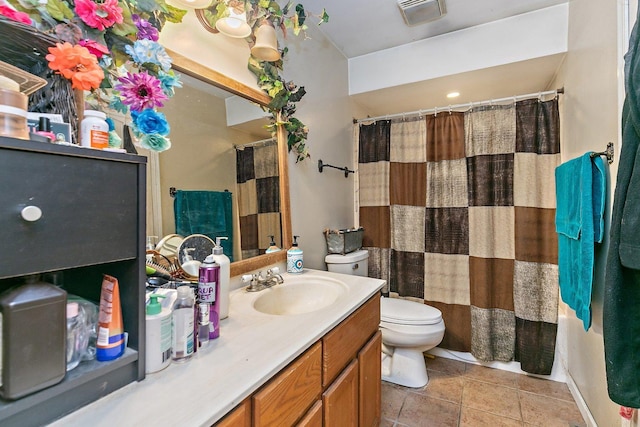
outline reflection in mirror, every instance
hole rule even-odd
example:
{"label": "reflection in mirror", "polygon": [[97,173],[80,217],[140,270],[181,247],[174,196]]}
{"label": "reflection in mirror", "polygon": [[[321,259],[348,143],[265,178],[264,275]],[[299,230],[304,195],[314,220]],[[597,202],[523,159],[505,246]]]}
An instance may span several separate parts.
{"label": "reflection in mirror", "polygon": [[223,236],[230,238],[222,244],[231,261],[243,260],[263,254],[269,245],[269,235],[275,235],[278,246],[282,245],[280,209],[278,151],[276,142],[265,127],[269,122],[264,111],[254,103],[183,73],[181,78],[183,86],[162,110],[171,126],[172,148],[159,154],[158,165],[159,180],[151,180],[148,190],[160,200],[152,199],[152,203],[160,205],[159,211],[161,236],[176,233],[180,235],[203,234],[212,238]]}

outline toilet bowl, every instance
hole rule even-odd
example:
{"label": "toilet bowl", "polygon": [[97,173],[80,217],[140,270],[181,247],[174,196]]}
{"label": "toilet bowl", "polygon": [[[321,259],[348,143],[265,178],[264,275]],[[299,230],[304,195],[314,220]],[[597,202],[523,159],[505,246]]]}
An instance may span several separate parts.
{"label": "toilet bowl", "polygon": [[382,361],[382,380],[408,387],[417,388],[424,386],[429,382],[423,352],[435,347],[442,341],[445,330],[445,325],[440,311],[433,307],[413,301],[381,297],[381,318],[380,329],[382,333],[383,348]]}
{"label": "toilet bowl", "polygon": [[[445,327],[441,312],[436,308],[417,302],[393,298],[381,297],[381,318],[380,329],[382,333],[382,380],[408,387],[416,388],[425,386],[428,382],[428,377],[423,352],[435,347],[442,341],[444,335]],[[325,257],[329,272],[366,276],[368,267],[368,250],[359,250],[345,255],[330,254]]]}

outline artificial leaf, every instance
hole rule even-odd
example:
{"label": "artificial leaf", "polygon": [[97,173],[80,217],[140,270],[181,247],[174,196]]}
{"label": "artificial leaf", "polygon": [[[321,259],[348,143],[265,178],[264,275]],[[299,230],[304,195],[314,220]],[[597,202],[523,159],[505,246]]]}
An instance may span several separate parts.
{"label": "artificial leaf", "polygon": [[304,7],[302,4],[297,4],[295,10],[296,8],[296,17],[297,15],[299,25],[303,25],[306,19],[306,15]]}
{"label": "artificial leaf", "polygon": [[258,5],[261,8],[268,8],[271,2],[270,0],[259,0]]}
{"label": "artificial leaf", "polygon": [[324,8],[320,17],[320,22],[317,24],[319,25],[323,23],[328,23],[329,21],[329,16]]}
{"label": "artificial leaf", "polygon": [[74,17],[74,13],[69,7],[66,1],[58,0],[48,0],[46,4],[46,11],[55,19],[59,21],[70,20]]}
{"label": "artificial leaf", "polygon": [[132,22],[131,17],[132,13],[127,2],[120,2],[119,5],[121,6],[123,18],[123,22],[118,24],[113,25],[112,30],[114,33],[120,36],[125,36],[137,33],[137,28]]}
{"label": "artificial leaf", "polygon": [[187,12],[186,10],[183,10],[172,6],[167,4],[167,9],[168,11],[166,15],[165,15],[168,22],[177,23],[181,23],[183,19]]}
{"label": "artificial leaf", "polygon": [[159,7],[158,3],[154,0],[138,0],[136,3],[136,8],[141,10],[142,11],[151,13],[159,9]]}

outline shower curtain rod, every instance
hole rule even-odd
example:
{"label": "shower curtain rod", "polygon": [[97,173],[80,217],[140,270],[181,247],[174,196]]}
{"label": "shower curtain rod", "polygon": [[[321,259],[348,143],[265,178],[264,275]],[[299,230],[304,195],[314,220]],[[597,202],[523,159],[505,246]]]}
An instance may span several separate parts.
{"label": "shower curtain rod", "polygon": [[268,138],[262,140],[251,142],[244,144],[238,145],[234,145],[235,150],[241,150],[248,147],[262,146],[266,146],[276,142],[275,138]]}
{"label": "shower curtain rod", "polygon": [[440,112],[449,112],[462,109],[466,110],[477,106],[489,105],[503,103],[510,101],[515,101],[533,98],[541,98],[545,96],[563,94],[564,92],[564,87],[558,89],[509,97],[488,100],[450,105],[443,107],[438,107],[410,112],[398,113],[358,119],[353,119],[353,124],[381,120],[386,120],[394,118],[418,115],[420,116]]}

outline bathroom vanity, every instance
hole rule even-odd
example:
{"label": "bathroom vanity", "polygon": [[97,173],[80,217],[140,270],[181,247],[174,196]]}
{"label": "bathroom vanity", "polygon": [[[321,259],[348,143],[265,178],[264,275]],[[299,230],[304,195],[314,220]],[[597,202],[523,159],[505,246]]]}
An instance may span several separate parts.
{"label": "bathroom vanity", "polygon": [[[123,425],[252,426],[297,424],[311,426],[323,425],[378,425],[380,413],[380,378],[379,291],[384,284],[382,280],[305,269],[300,275],[283,274],[285,283],[253,294],[240,289],[231,292],[230,317],[221,322],[221,337],[211,342],[207,350],[199,350],[191,360],[182,364],[173,364],[163,371],[148,375],[144,381],[133,383],[55,422],[52,426],[84,425],[103,426]],[[308,312],[269,314],[255,309],[255,302],[260,298],[269,299],[268,295],[280,286],[303,287],[306,279],[309,283],[340,282],[345,286],[338,298],[323,307]]]}
{"label": "bathroom vanity", "polygon": [[[103,273],[119,279],[124,328],[128,335],[128,345],[123,356],[110,362],[87,361],[68,372],[62,382],[14,401],[0,400],[0,426],[41,425],[104,396],[130,383],[144,378],[144,300],[145,176],[146,158],[127,154],[105,152],[77,147],[0,137],[0,165],[3,196],[0,208],[0,235],[3,245],[0,267],[0,293],[22,283],[27,276],[47,273],[42,279],[61,286],[68,292],[95,302],[99,300]],[[23,363],[29,364],[32,357],[25,347]],[[38,364],[31,362],[29,369],[38,371]],[[41,328],[53,327],[42,323]]]}

